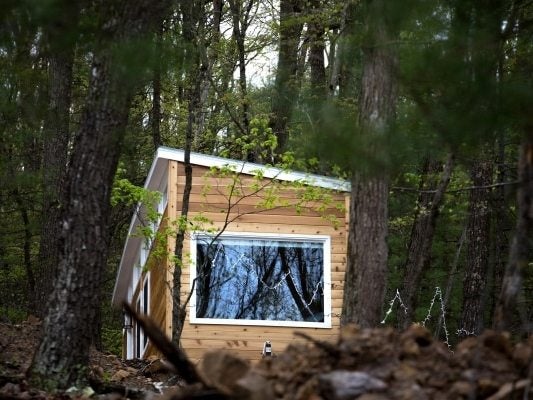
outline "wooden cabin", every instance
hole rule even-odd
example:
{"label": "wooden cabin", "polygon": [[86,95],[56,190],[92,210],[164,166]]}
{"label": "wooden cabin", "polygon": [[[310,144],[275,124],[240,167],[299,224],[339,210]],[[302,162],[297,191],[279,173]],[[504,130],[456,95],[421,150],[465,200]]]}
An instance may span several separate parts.
{"label": "wooden cabin", "polygon": [[[190,297],[181,345],[191,359],[200,360],[205,352],[212,349],[228,349],[249,360],[260,359],[267,341],[271,343],[273,354],[279,353],[290,343],[299,339],[292,334],[297,329],[319,339],[335,339],[339,329],[346,256],[349,183],[327,177],[287,171],[246,162],[193,153],[190,158],[193,170],[193,176],[182,269],[181,302]],[[161,194],[153,208],[158,211],[158,219],[147,220],[146,206],[140,205],[132,220],[120,264],[113,295],[113,305],[120,306],[125,299],[142,312],[150,315],[170,338],[172,327],[172,307],[171,290],[175,265],[173,261],[176,226],[180,218],[185,179],[183,150],[161,147],[157,151],[144,187]],[[125,358],[141,358],[157,353],[139,326],[130,323],[125,315],[123,352]],[[158,232],[157,237],[146,235],[146,231]],[[145,235],[137,234],[143,228]]]}

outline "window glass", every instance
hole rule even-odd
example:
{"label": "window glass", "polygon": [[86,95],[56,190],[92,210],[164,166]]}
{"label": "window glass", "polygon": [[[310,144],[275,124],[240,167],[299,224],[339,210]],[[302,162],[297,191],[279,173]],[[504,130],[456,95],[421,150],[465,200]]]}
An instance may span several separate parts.
{"label": "window glass", "polygon": [[[135,323],[135,329],[136,333],[135,340],[135,358],[140,358],[141,356],[141,345],[143,333],[141,326],[137,323]],[[141,307],[141,303],[140,299],[138,299],[137,304],[137,312],[140,312]]]}
{"label": "window glass", "polygon": [[305,324],[322,324],[329,323],[329,290],[325,291],[325,272],[329,267],[329,250],[329,238],[319,237],[289,237],[221,236],[214,241],[210,236],[196,236],[195,247],[196,259],[195,306],[195,318],[207,320],[260,321],[274,321]]}
{"label": "window glass", "polygon": [[[148,292],[149,288],[148,283],[148,277],[145,281],[143,291],[143,307],[142,312],[146,315],[148,315]],[[143,350],[146,346],[148,341],[148,336],[143,333]]]}

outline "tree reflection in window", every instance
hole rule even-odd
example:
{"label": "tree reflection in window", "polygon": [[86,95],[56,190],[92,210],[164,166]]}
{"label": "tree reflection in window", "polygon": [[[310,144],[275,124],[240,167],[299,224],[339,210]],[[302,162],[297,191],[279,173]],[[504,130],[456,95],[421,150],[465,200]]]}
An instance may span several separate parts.
{"label": "tree reflection in window", "polygon": [[196,243],[196,318],[225,319],[324,322],[324,242],[305,240],[277,240],[258,238],[233,238],[221,237],[216,240],[199,236]]}

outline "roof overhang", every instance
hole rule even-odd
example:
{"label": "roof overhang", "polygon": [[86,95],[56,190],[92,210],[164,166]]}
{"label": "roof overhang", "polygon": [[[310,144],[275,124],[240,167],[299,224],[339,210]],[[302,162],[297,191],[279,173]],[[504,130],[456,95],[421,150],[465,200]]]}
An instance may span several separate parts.
{"label": "roof overhang", "polygon": [[[208,167],[231,168],[240,173],[248,175],[256,175],[260,170],[264,177],[283,181],[298,182],[317,187],[344,192],[350,192],[350,183],[343,180],[317,175],[285,170],[264,165],[196,153],[190,153],[190,164]],[[142,205],[138,205],[130,224],[119,267],[112,298],[112,305],[121,306],[122,302],[126,300],[128,295],[128,286],[132,279],[133,267],[143,238],[133,235],[140,225],[139,214]],[[161,186],[162,180],[167,178],[168,168],[168,161],[184,162],[185,151],[181,149],[175,149],[167,147],[159,147],[157,151],[145,182],[144,188],[150,190],[158,190]]]}

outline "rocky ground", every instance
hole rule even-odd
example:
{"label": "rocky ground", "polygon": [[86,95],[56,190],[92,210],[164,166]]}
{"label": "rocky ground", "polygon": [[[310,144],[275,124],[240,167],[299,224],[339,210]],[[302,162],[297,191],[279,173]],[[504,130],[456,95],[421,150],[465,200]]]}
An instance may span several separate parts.
{"label": "rocky ground", "polygon": [[[361,330],[354,327],[345,328],[336,343],[315,342],[310,337],[306,345],[292,346],[276,357],[263,359],[259,364],[252,366],[229,353],[219,352],[210,353],[198,368],[204,384],[186,385],[174,374],[167,371],[161,359],[124,361],[113,355],[93,352],[91,358],[91,382],[97,393],[91,396],[104,400],[131,398],[200,399],[239,399],[262,400],[272,399],[303,400],[468,399],[533,399],[533,338],[514,344],[507,336],[488,331],[478,337],[467,338],[451,351],[445,344],[434,340],[426,329],[416,325],[401,333],[389,328],[370,330]],[[89,397],[90,393],[56,394],[44,393],[28,387],[24,377],[39,338],[40,324],[35,320],[30,320],[19,325],[0,324],[0,398],[31,399],[61,399]]]}
{"label": "rocky ground", "polygon": [[[91,354],[90,367],[90,376],[92,384],[97,390],[110,393],[114,392],[118,393],[129,392],[126,397],[142,398],[148,393],[161,393],[161,387],[171,387],[179,385],[180,381],[176,375],[168,371],[159,359],[141,360],[123,360],[115,355],[103,353],[93,350]],[[62,394],[54,395],[38,391],[28,387],[25,377],[25,373],[29,366],[38,343],[41,331],[41,322],[30,317],[28,321],[16,325],[0,323],[0,399],[8,398],[29,399],[43,399],[64,398]]]}

